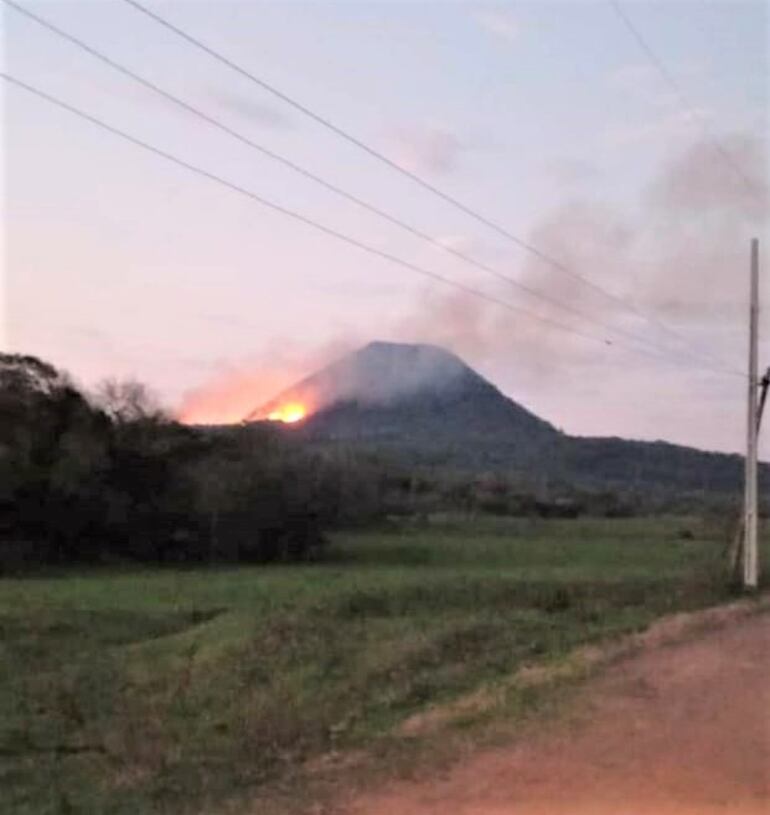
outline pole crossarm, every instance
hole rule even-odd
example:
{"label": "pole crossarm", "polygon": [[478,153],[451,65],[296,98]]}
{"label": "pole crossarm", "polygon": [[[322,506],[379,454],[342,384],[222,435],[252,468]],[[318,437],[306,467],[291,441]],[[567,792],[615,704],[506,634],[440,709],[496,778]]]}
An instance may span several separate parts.
{"label": "pole crossarm", "polygon": [[757,419],[757,434],[761,429],[762,419],[766,403],[768,390],[770,387],[770,366],[766,371],[759,385],[760,391]]}

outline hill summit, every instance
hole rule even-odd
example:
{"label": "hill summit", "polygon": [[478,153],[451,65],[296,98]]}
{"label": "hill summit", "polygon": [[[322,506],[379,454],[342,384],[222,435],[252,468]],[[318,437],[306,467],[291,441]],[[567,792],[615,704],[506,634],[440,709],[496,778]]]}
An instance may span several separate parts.
{"label": "hill summit", "polygon": [[307,416],[306,427],[315,434],[357,438],[399,434],[404,441],[414,437],[420,427],[433,435],[465,436],[475,428],[486,435],[492,432],[548,434],[555,432],[551,426],[505,396],[494,386],[451,352],[434,345],[396,343],[375,341],[348,355],[295,384],[255,411],[249,418],[257,419]]}
{"label": "hill summit", "polygon": [[310,411],[315,412],[343,402],[355,402],[369,404],[390,404],[423,393],[441,394],[466,387],[491,386],[455,355],[439,347],[425,344],[406,344],[375,341],[348,355],[295,384],[255,411],[252,418],[263,418],[284,403],[307,403]]}

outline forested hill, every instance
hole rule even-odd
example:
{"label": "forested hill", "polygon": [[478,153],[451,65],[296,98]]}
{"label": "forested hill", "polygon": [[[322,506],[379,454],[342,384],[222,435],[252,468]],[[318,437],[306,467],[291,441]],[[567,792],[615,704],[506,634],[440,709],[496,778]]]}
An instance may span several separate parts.
{"label": "forested hill", "polygon": [[495,472],[516,475],[535,484],[549,478],[592,489],[607,487],[657,491],[675,490],[729,493],[739,491],[744,467],[740,456],[708,452],[660,441],[648,442],[609,438],[588,438],[567,436],[508,397],[450,352],[433,346],[374,342],[288,389],[256,413],[266,415],[275,406],[292,399],[307,402],[313,409],[301,426],[286,429],[315,446],[360,449],[382,452],[408,465],[443,467],[467,473]]}

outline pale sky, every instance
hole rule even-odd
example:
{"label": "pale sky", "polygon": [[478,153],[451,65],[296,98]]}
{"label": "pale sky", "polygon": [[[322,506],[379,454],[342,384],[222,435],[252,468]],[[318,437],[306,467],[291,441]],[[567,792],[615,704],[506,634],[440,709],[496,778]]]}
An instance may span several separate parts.
{"label": "pale sky", "polygon": [[[152,9],[350,133],[653,318],[655,326],[545,265],[185,43],[120,0],[24,2],[24,6],[244,135],[467,254],[599,320],[659,345],[688,346],[741,371],[745,364],[749,238],[767,238],[767,152],[770,15],[767,2],[623,2],[623,6],[696,111],[690,115],[606,2],[311,2],[145,1]],[[666,440],[720,450],[741,450],[745,424],[745,383],[740,377],[700,368],[691,356],[673,362],[561,333],[379,260],[149,154],[16,88],[3,87],[4,347],[50,359],[88,387],[108,376],[140,378],[171,407],[203,403],[201,393],[225,394],[245,411],[337,354],[376,339],[439,342],[453,349],[513,398],[569,433]],[[9,8],[2,8],[5,71],[185,160],[393,255],[601,338],[614,336],[605,328],[543,304],[342,200],[157,97]],[[748,188],[703,132],[713,134],[753,186]],[[761,364],[770,365],[770,321],[764,319]]]}

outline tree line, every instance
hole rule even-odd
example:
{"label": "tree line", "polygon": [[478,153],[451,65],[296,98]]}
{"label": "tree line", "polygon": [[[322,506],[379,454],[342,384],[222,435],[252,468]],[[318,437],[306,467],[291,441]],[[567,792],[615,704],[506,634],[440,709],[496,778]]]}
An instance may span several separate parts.
{"label": "tree line", "polygon": [[14,566],[104,561],[180,562],[293,560],[310,557],[323,545],[323,528],[334,519],[328,484],[320,462],[311,464],[267,426],[241,427],[226,433],[208,432],[178,424],[162,412],[141,384],[107,382],[92,396],[77,388],[66,374],[32,356],[1,354],[0,367],[0,561],[7,569]]}
{"label": "tree line", "polygon": [[[518,474],[463,472],[439,466],[415,466],[413,462],[343,444],[314,445],[273,422],[214,428],[186,427],[164,413],[141,383],[104,382],[92,395],[78,388],[66,374],[36,357],[0,353],[0,572],[41,565],[98,562],[192,563],[295,561],[317,557],[323,550],[328,529],[428,519],[446,511],[471,517],[480,514],[571,518],[585,514],[615,517],[661,512],[689,512],[703,504],[704,494],[584,488],[572,482]],[[732,499],[724,497],[722,511],[730,510]]]}

